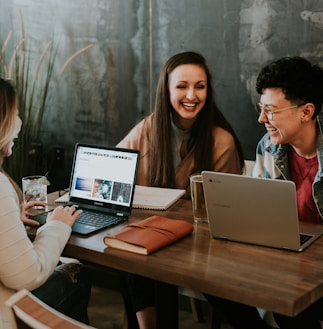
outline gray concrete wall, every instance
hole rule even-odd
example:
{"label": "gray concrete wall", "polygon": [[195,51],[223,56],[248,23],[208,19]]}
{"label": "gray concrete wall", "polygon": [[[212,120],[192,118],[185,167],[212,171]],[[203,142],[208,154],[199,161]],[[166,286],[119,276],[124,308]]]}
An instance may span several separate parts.
{"label": "gray concrete wall", "polygon": [[[258,123],[253,104],[258,98],[254,90],[254,81],[261,67],[270,60],[289,55],[302,55],[318,63],[322,62],[323,32],[323,0],[199,0],[0,0],[0,45],[6,38],[10,30],[14,35],[8,47],[8,54],[21,35],[18,9],[22,11],[27,41],[36,59],[38,51],[51,39],[58,48],[55,69],[42,135],[44,147],[62,146],[65,151],[65,168],[68,176],[75,142],[84,142],[114,145],[127,133],[132,126],[151,110],[157,79],[162,66],[169,57],[178,51],[197,50],[204,54],[212,71],[218,104],[234,127],[243,145],[246,158],[253,159],[255,146],[265,130]],[[93,44],[93,48],[73,61],[62,76],[59,72],[61,67],[70,55],[89,44]]]}

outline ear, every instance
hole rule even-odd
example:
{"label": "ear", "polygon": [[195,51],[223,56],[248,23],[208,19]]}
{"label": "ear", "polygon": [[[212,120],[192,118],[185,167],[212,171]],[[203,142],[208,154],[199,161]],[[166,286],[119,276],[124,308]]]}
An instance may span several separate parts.
{"label": "ear", "polygon": [[306,122],[312,119],[313,116],[315,111],[315,107],[313,103],[306,103],[302,108],[302,122]]}

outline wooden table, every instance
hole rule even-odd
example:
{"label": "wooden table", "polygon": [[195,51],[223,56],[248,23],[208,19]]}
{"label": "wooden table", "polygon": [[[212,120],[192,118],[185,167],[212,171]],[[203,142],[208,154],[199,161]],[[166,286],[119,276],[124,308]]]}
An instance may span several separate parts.
{"label": "wooden table", "polygon": [[[294,316],[323,296],[323,238],[318,239],[314,244],[301,253],[248,245],[210,238],[208,224],[195,224],[193,234],[173,244],[148,256],[137,255],[129,252],[119,251],[107,248],[103,242],[103,237],[107,234],[120,230],[126,223],[113,228],[105,230],[87,237],[72,235],[64,251],[65,256],[74,257],[86,262],[133,273],[152,278],[170,285],[186,287],[195,290],[290,316]],[[181,199],[167,211],[157,212],[169,217],[192,221],[191,201]],[[128,222],[134,222],[156,213],[152,211],[134,209]],[[59,195],[56,192],[49,196],[50,202]]]}

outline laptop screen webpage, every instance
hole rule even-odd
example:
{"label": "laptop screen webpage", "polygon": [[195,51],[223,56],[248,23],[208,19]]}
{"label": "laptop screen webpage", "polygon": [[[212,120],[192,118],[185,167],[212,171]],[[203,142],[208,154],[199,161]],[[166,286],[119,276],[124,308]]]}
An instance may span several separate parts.
{"label": "laptop screen webpage", "polygon": [[127,210],[132,204],[133,195],[138,162],[139,160],[139,152],[135,150],[102,147],[77,144],[75,152],[70,187],[70,202],[74,202],[96,207],[113,209],[118,210]]}

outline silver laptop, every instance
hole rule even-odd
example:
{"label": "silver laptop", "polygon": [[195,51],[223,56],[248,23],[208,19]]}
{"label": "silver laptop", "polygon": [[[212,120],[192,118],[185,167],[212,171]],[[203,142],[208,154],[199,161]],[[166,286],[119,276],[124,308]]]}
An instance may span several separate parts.
{"label": "silver laptop", "polygon": [[314,241],[322,234],[322,230],[311,228],[304,228],[299,225],[296,196],[295,184],[291,181],[257,178],[246,176],[207,171],[202,172],[204,191],[211,235],[215,238],[221,238],[234,241],[296,251],[302,251]]}
{"label": "silver laptop", "polygon": [[[73,226],[71,231],[81,234],[88,234],[107,227],[126,221],[131,213],[135,186],[136,176],[139,159],[139,151],[127,149],[84,144],[78,143],[75,148],[74,158],[70,181],[69,198],[68,205],[75,205],[83,211]],[[44,213],[31,218],[37,220],[43,225],[48,214]]]}

